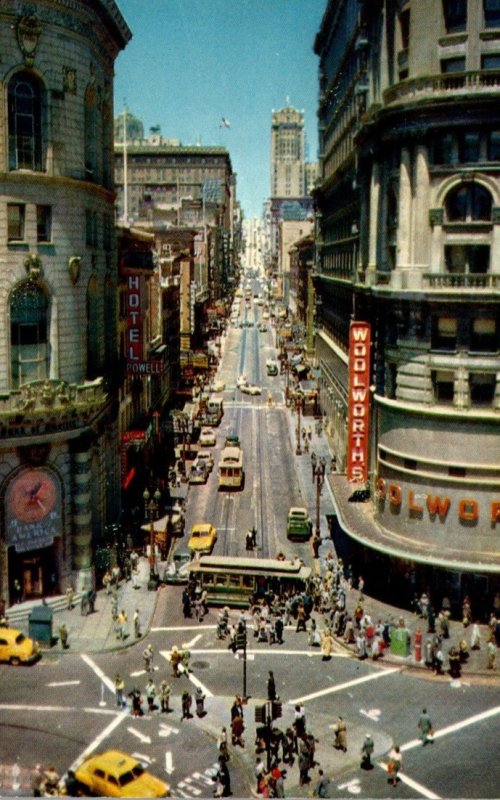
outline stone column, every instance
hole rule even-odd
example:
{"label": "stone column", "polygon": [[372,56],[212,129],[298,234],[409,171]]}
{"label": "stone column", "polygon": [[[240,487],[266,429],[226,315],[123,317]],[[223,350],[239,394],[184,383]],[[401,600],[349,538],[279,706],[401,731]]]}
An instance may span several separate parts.
{"label": "stone column", "polygon": [[373,272],[377,270],[379,242],[378,240],[379,224],[380,200],[380,164],[374,160],[372,167],[370,188],[369,217],[369,250],[367,271]]}
{"label": "stone column", "polygon": [[413,247],[413,253],[412,262],[415,267],[419,266],[428,269],[429,259],[429,207],[430,183],[427,146],[419,145],[416,152],[416,160],[414,172],[415,178],[415,197],[413,205],[413,220],[411,240]]}
{"label": "stone column", "polygon": [[72,546],[74,583],[77,591],[93,587],[92,540],[91,474],[92,457],[89,442],[80,442],[72,455],[73,511]]}
{"label": "stone column", "polygon": [[401,153],[400,169],[399,192],[398,223],[397,242],[397,267],[408,267],[410,263],[411,230],[412,210],[411,171],[411,158],[409,148],[402,148]]}

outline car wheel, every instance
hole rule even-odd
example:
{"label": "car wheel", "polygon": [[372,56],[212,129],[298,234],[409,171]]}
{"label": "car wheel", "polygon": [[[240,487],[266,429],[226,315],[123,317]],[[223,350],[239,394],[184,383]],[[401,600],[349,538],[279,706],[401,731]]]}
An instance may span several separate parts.
{"label": "car wheel", "polygon": [[14,656],[10,658],[9,663],[13,666],[19,666],[21,662],[20,661],[19,657],[14,657]]}

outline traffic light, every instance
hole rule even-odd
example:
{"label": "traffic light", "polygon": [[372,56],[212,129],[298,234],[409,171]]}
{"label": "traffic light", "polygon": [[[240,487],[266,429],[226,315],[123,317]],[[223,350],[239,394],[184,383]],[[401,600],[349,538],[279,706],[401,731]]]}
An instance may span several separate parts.
{"label": "traffic light", "polygon": [[255,722],[265,724],[266,722],[266,708],[265,703],[264,705],[258,706],[255,707]]}
{"label": "traffic light", "polygon": [[236,633],[235,638],[235,643],[236,649],[245,649],[247,644],[247,636],[245,632]]}
{"label": "traffic light", "polygon": [[273,720],[280,718],[282,715],[282,703],[277,701],[273,701],[272,704],[271,715]]}

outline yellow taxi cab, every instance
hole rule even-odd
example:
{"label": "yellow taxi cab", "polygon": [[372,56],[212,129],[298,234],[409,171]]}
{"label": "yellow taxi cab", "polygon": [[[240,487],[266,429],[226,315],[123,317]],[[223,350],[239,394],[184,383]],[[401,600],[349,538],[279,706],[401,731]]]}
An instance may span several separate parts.
{"label": "yellow taxi cab", "polygon": [[188,542],[188,547],[193,553],[202,554],[209,554],[211,553],[217,539],[217,533],[216,528],[209,523],[200,523],[202,524],[197,524],[192,527],[190,538]]}
{"label": "yellow taxi cab", "polygon": [[12,665],[27,664],[33,663],[41,657],[41,653],[40,646],[38,642],[27,637],[19,630],[12,628],[0,628],[0,661],[7,662]]}
{"label": "yellow taxi cab", "polygon": [[80,787],[94,795],[105,797],[147,797],[151,798],[166,797],[170,795],[170,789],[169,785],[146,771],[141,763],[131,756],[115,750],[110,750],[103,753],[91,756],[84,760],[75,771],[75,778]]}

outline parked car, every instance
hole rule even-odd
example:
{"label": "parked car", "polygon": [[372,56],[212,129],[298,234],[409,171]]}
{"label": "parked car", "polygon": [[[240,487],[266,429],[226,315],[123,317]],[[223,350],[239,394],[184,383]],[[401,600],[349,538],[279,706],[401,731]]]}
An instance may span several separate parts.
{"label": "parked car", "polygon": [[201,431],[199,439],[199,443],[202,447],[206,447],[215,446],[216,442],[216,436],[212,428],[208,427],[204,427]]}
{"label": "parked car", "polygon": [[229,431],[225,439],[224,447],[240,447],[240,439],[237,433],[233,431]]}
{"label": "parked car", "polygon": [[287,517],[287,538],[292,539],[307,539],[310,537],[312,530],[312,523],[307,509],[302,507],[290,507]]}
{"label": "parked car", "polygon": [[217,533],[216,528],[209,523],[202,523],[196,524],[192,527],[190,538],[188,542],[188,547],[193,553],[204,554],[209,554],[211,553],[217,539]]}
{"label": "parked car", "polygon": [[88,756],[75,771],[75,778],[85,792],[102,797],[144,797],[153,798],[170,796],[170,788],[168,784],[146,771],[141,763],[135,758],[116,750],[109,750],[100,754]]}
{"label": "parked car", "polygon": [[266,324],[264,323],[260,323],[258,327],[259,332],[267,332],[268,328]]}
{"label": "parked car", "polygon": [[210,451],[206,450],[199,450],[193,466],[197,464],[203,464],[209,474],[212,470],[214,465],[214,459]]}
{"label": "parked car", "polygon": [[192,555],[191,551],[184,549],[180,549],[175,551],[170,562],[166,568],[163,580],[168,584],[184,584],[188,583],[189,573],[189,566],[192,559]]}
{"label": "parked car", "polygon": [[206,467],[203,463],[199,462],[197,464],[197,458],[191,467],[189,475],[189,484],[206,484],[208,477],[208,473]]}
{"label": "parked car", "polygon": [[278,367],[278,363],[273,359],[268,359],[266,362],[266,367],[267,375],[270,376],[274,376],[278,375],[279,370]]}
{"label": "parked car", "polygon": [[38,660],[41,656],[40,644],[37,641],[25,636],[26,635],[17,629],[11,628],[0,628],[0,661],[6,662],[16,666],[22,664],[29,664]]}

